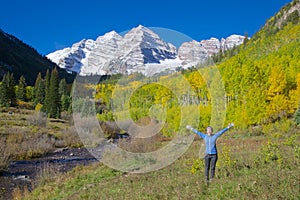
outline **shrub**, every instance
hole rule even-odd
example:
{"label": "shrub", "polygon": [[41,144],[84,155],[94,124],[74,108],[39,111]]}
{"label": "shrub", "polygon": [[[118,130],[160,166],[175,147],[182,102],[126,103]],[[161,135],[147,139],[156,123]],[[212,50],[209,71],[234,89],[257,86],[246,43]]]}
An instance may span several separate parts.
{"label": "shrub", "polygon": [[220,162],[216,162],[221,164],[219,165],[223,166],[221,167],[231,168],[236,166],[236,161],[232,160],[232,155],[230,147],[226,146],[224,146],[221,151],[219,155],[220,155]]}
{"label": "shrub", "polygon": [[191,168],[190,172],[193,174],[200,174],[204,172],[204,160],[199,158],[197,159],[195,159]]}
{"label": "shrub", "polygon": [[237,164],[236,160],[233,160],[232,157],[232,153],[230,147],[226,146],[224,146],[220,152],[219,154],[219,158],[217,163],[217,167],[219,170],[221,176],[228,176],[232,175],[233,171],[234,171],[236,170],[233,170],[237,168]]}
{"label": "shrub", "polygon": [[36,113],[30,116],[28,116],[27,120],[28,122],[29,127],[31,125],[41,127],[46,127],[47,123],[47,117],[45,113],[41,112],[36,112]]}
{"label": "shrub", "polygon": [[113,121],[114,119],[114,117],[112,111],[108,111],[110,112],[106,112],[99,114],[98,112],[97,115],[97,119],[100,121]]}
{"label": "shrub", "polygon": [[76,147],[81,147],[83,146],[82,141],[81,141],[79,136],[76,131],[75,127],[71,127],[61,131],[61,134],[57,134],[56,137],[55,143],[55,147],[64,147],[68,146],[78,148]]}
{"label": "shrub", "polygon": [[35,107],[35,111],[36,111],[40,112],[42,110],[43,106],[42,104],[38,103]]}
{"label": "shrub", "polygon": [[255,160],[255,165],[259,166],[261,165],[268,164],[272,162],[274,162],[278,164],[281,164],[282,162],[282,156],[279,150],[279,148],[278,144],[273,143],[269,141],[268,140],[267,145],[266,145],[262,148]]}

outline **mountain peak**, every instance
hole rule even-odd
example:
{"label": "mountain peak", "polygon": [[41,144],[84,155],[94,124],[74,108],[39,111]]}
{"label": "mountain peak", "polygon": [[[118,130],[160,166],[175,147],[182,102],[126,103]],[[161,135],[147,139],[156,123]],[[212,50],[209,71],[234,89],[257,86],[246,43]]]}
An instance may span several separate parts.
{"label": "mountain peak", "polygon": [[114,30],[113,30],[105,34],[104,35],[104,36],[109,37],[113,38],[111,37],[121,36]]}
{"label": "mountain peak", "polygon": [[126,34],[131,33],[142,35],[147,34],[154,35],[158,37],[159,36],[150,29],[141,25],[138,25],[138,26],[131,29],[131,30]]}
{"label": "mountain peak", "polygon": [[107,33],[103,34],[105,35],[99,36],[96,40],[96,42],[100,42],[100,43],[107,40],[113,40],[111,39],[121,40],[122,38],[122,36],[117,33],[117,32],[113,30],[114,31],[111,31]]}
{"label": "mountain peak", "polygon": [[135,29],[144,30],[150,30],[150,29],[142,25],[138,25]]}

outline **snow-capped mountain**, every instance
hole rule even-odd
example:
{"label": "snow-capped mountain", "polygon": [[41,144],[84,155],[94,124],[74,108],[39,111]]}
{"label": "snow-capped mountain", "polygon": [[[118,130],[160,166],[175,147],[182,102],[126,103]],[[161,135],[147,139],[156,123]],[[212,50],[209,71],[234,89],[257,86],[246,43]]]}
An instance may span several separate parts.
{"label": "snow-capped mountain", "polygon": [[221,46],[221,41],[218,39],[213,37],[207,40],[204,40],[200,41],[200,45],[204,47],[207,51],[208,55],[210,56],[219,52],[221,48],[223,51],[224,49],[222,45]]}
{"label": "snow-capped mountain", "polygon": [[114,31],[110,31],[112,32],[107,33],[104,35],[97,38],[95,42],[95,46],[88,55],[88,58],[82,62],[81,63],[81,68],[80,72],[82,75],[95,74],[105,74],[107,73],[103,66],[106,66],[108,62],[109,62],[115,58],[115,55],[123,38],[119,34]]}
{"label": "snow-capped mountain", "polygon": [[205,49],[201,43],[194,40],[190,42],[186,42],[181,45],[178,50],[178,55],[181,60],[194,61],[194,62],[201,61],[205,61],[208,57],[208,53],[207,49]]}
{"label": "snow-capped mountain", "polygon": [[165,42],[155,33],[149,29],[140,25],[140,26],[134,28],[125,34],[118,47],[114,54],[114,58],[110,60],[103,66],[98,66],[108,73],[125,73],[129,71],[142,71],[145,64],[155,63],[159,63],[164,60],[169,59],[175,59],[177,54],[174,46],[170,45]]}
{"label": "snow-capped mountain", "polygon": [[79,42],[72,45],[72,47],[65,48],[61,50],[56,51],[47,55],[47,56],[52,62],[56,63],[59,67],[68,69],[71,71],[80,72],[82,65],[88,57],[91,52],[96,46],[94,41],[90,39],[87,40],[85,39]]}
{"label": "snow-capped mountain", "polygon": [[241,44],[244,38],[243,36],[233,35],[225,39],[220,40],[213,38],[199,42],[195,41],[187,42],[183,43],[177,50],[173,44],[164,42],[154,31],[140,25],[132,29],[127,33],[123,37],[114,31],[107,33],[102,36],[98,37],[95,41],[90,39],[85,39],[67,48],[50,53],[47,57],[61,67],[73,71],[78,72],[82,75],[99,74],[99,75],[108,74],[140,72],[146,75],[151,75],[169,69],[174,69],[178,67],[182,67],[186,68],[190,66],[204,61],[210,56],[219,52],[220,49],[225,50]]}
{"label": "snow-capped mountain", "polygon": [[223,50],[227,50],[233,48],[235,46],[241,45],[243,42],[245,38],[245,36],[237,35],[232,35],[226,38],[227,39],[222,38],[221,43],[221,47]]}
{"label": "snow-capped mountain", "polygon": [[217,53],[221,50],[223,51],[226,50],[233,48],[234,46],[238,46],[242,44],[244,40],[245,37],[240,35],[231,35],[225,39],[223,38],[220,40],[216,38],[213,37],[207,40],[203,40],[199,42],[196,41],[186,42],[181,45],[178,51],[178,53],[179,57],[183,59],[185,58],[189,59],[193,58],[199,60],[207,59],[208,57],[213,55]]}

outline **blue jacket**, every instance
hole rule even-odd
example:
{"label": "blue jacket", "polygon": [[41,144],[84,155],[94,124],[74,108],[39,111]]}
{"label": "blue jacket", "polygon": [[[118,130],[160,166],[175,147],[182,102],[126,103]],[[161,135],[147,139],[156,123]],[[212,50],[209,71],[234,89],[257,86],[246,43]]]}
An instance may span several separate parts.
{"label": "blue jacket", "polygon": [[221,136],[222,134],[228,130],[230,129],[228,128],[224,128],[224,129],[216,133],[211,135],[212,136],[208,136],[208,135],[198,131],[199,130],[193,129],[192,130],[193,132],[197,134],[203,139],[204,139],[206,148],[206,154],[217,154],[216,142],[217,138]]}

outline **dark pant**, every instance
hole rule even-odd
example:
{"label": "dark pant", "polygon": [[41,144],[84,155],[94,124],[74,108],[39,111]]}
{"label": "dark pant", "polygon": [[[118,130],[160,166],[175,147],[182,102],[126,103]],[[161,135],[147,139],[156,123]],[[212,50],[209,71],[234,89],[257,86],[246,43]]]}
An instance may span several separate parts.
{"label": "dark pant", "polygon": [[[206,180],[212,179],[214,177],[215,173],[215,171],[216,163],[218,159],[218,155],[216,154],[209,154],[205,155],[205,172]],[[210,172],[210,177],[209,174],[209,170]]]}

